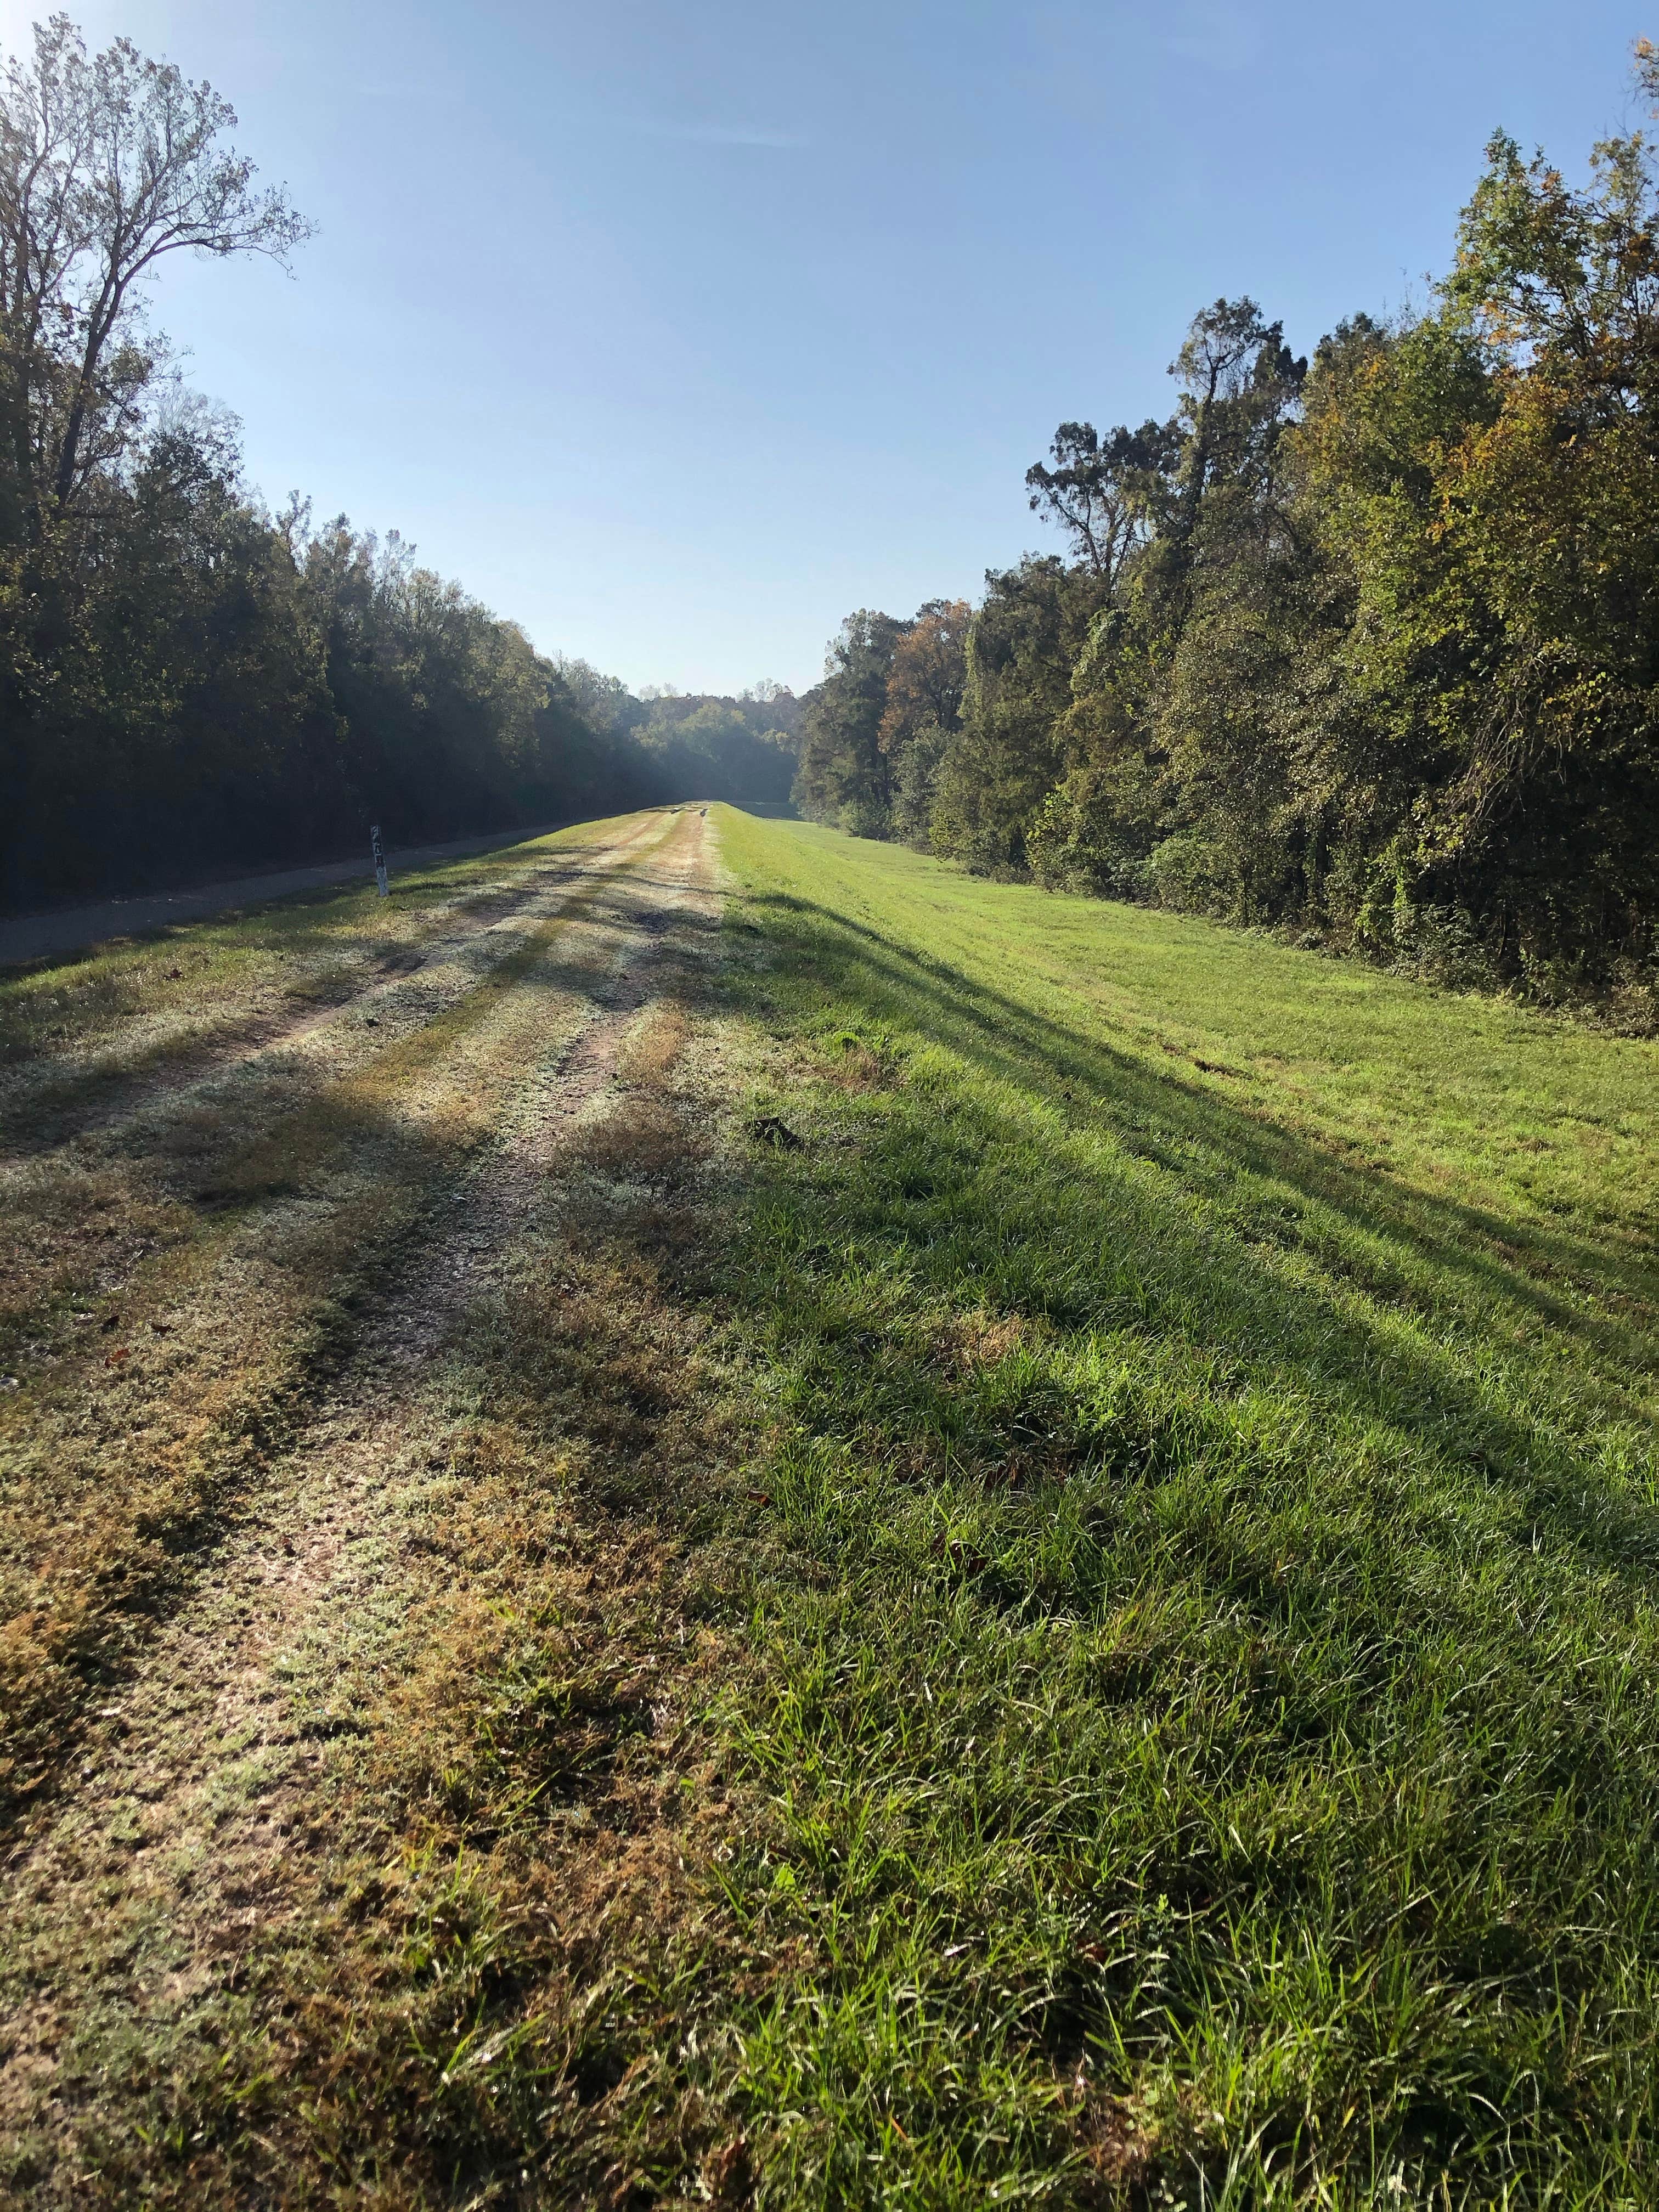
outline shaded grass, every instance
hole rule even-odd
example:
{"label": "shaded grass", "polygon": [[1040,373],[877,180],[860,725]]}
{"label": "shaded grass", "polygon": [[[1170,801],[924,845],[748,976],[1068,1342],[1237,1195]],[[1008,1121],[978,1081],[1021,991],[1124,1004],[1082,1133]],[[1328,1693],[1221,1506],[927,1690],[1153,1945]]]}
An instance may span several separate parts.
{"label": "shaded grass", "polygon": [[47,1055],[65,1061],[79,1049],[106,1058],[119,1052],[125,1026],[171,1014],[222,1027],[247,986],[268,981],[297,1001],[334,1004],[390,961],[402,965],[453,916],[485,908],[499,918],[530,893],[550,861],[615,825],[592,823],[474,858],[464,859],[399,877],[384,902],[371,884],[344,891],[327,886],[212,921],[168,926],[135,938],[118,938],[85,951],[0,969],[0,1064]]}
{"label": "shaded grass", "polygon": [[[482,865],[475,861],[406,881],[387,902],[357,892],[169,933],[162,948],[118,943],[82,960],[0,979],[0,1025],[17,1053],[0,1064],[0,1125],[24,1152],[4,1168],[5,1204],[0,1210],[0,1366],[16,1373],[60,1354],[64,1309],[107,1292],[125,1270],[103,1246],[122,1243],[125,1261],[191,1232],[191,1202],[211,1187],[212,1167],[338,1080],[452,1007],[512,944],[456,932],[455,913]],[[494,858],[488,881],[505,876],[515,906],[579,876],[586,844],[612,827],[603,823]],[[396,981],[416,974],[433,943],[464,945],[464,965],[439,985]],[[61,1001],[70,1008],[60,1035],[40,1036],[33,1014]],[[387,981],[368,1007],[328,1018],[329,1011]],[[311,1049],[293,1050],[295,992]],[[322,977],[321,1012],[306,987]]]}
{"label": "shaded grass", "polygon": [[356,1001],[372,1024],[421,1008],[421,969],[493,924],[510,921],[562,878],[574,882],[586,847],[620,828],[613,822],[582,825],[516,847],[400,878],[384,902],[373,889],[317,890],[210,922],[170,927],[133,939],[118,939],[72,957],[0,970],[0,1140],[35,1152],[105,1121],[147,1097],[293,1037]]}
{"label": "shaded grass", "polygon": [[[740,2202],[747,2156],[724,2103],[720,2044],[696,2044],[709,1993],[748,1970],[699,1878],[734,1814],[705,1721],[712,1682],[740,1659],[730,1639],[681,1605],[689,1518],[662,1511],[665,1496],[719,1498],[709,1472],[738,1456],[708,1316],[697,1189],[706,1151],[672,1083],[688,1024],[672,1002],[648,1010],[625,1053],[622,1116],[653,1129],[647,1196],[634,1159],[622,1184],[604,1112],[574,1129],[495,1288],[472,1305],[400,1419],[400,1451],[384,1481],[392,1542],[384,1605],[372,1601],[292,1668],[288,1692],[301,1733],[331,1745],[325,1785],[308,1793],[283,1858],[281,1902],[269,1930],[225,1945],[211,1995],[172,2033],[123,2044],[120,2014],[88,2021],[59,2094],[72,2107],[84,2202],[646,2203],[690,2187],[700,2201]],[[719,1545],[701,1549],[697,1585],[706,1589]]]}
{"label": "shaded grass", "polygon": [[[769,2200],[925,2204],[1035,2199],[1635,2203],[1651,2200],[1659,1981],[1659,1783],[1651,1150],[1654,1053],[1160,918],[975,884],[891,850],[727,816],[725,851],[742,884],[740,1006],[770,1030],[772,1071],[752,1104],[787,1115],[807,1149],[754,1163],[763,1191],[726,1287],[764,1345],[777,1428],[757,1475],[801,1564],[758,1587],[752,1629],[766,1690],[733,1702],[732,1723],[775,1816],[730,1875],[739,1926],[797,1938],[811,1961],[739,2017],[744,2075]],[[885,1071],[881,1088],[846,1082],[850,1052]],[[1543,1127],[1603,1130],[1600,1147],[1540,1137]]]}
{"label": "shaded grass", "polygon": [[[214,1120],[214,1183],[185,1202],[131,1174],[46,1184],[35,1231],[58,1216],[58,1252],[43,1255],[11,1328],[44,1330],[76,1285],[82,1210],[102,1201],[129,1266],[87,1314],[52,1361],[0,1402],[0,1574],[7,1620],[0,1632],[0,1802],[40,1787],[69,1749],[68,1719],[115,1671],[195,1571],[240,1490],[289,1441],[298,1419],[356,1339],[355,1310],[418,1241],[472,1152],[493,1137],[504,1102],[575,1017],[554,949],[565,920],[595,892],[592,884],[533,927],[453,1004],[345,1073],[292,1101],[282,1093],[270,1126],[244,1140]],[[186,1129],[185,1158],[199,1157]]]}

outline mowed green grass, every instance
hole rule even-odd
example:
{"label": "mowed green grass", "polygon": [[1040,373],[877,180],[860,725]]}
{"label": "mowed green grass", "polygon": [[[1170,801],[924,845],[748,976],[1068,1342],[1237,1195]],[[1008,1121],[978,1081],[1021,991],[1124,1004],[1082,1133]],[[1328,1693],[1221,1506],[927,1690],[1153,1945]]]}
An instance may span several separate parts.
{"label": "mowed green grass", "polygon": [[725,1723],[768,1813],[723,1873],[739,1929],[768,1972],[720,1994],[767,2203],[931,2205],[1025,2202],[1650,2206],[1659,2194],[1659,1520],[1655,1452],[1656,1048],[1164,915],[979,883],[902,851],[722,810],[737,1007],[757,1039],[751,1115],[779,1114],[805,1148],[765,1150],[725,1274],[774,1417],[754,1512],[777,1536],[753,1594],[754,1680],[732,1689]]}

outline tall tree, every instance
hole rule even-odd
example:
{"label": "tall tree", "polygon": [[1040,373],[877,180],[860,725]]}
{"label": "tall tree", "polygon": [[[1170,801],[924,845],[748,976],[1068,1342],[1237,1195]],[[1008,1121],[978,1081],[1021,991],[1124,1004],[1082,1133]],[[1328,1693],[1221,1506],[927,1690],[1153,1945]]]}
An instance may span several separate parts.
{"label": "tall tree", "polygon": [[967,678],[967,641],[973,612],[966,600],[926,602],[896,641],[885,689],[885,702],[878,734],[879,745],[890,763],[890,831],[895,836],[925,848],[929,842],[937,773],[959,724]]}
{"label": "tall tree", "polygon": [[1025,476],[1030,510],[1045,515],[1065,531],[1075,557],[1087,563],[1108,592],[1115,586],[1126,560],[1152,532],[1167,501],[1168,480],[1181,448],[1177,425],[1147,421],[1136,431],[1120,424],[1102,438],[1090,422],[1060,423],[1051,443],[1050,461],[1034,464]]}
{"label": "tall tree", "polygon": [[932,817],[936,848],[997,874],[1022,872],[1029,866],[1029,828],[1061,768],[1059,726],[1071,697],[1071,675],[1103,595],[1099,581],[1087,564],[1070,570],[1053,556],[1027,558],[1014,570],[988,573],[986,595],[969,629],[962,726],[939,768]]}
{"label": "tall tree", "polygon": [[70,20],[59,14],[35,29],[32,58],[9,58],[0,79],[0,405],[4,410],[8,459],[26,536],[38,539],[54,517],[82,502],[99,472],[130,450],[138,428],[137,404],[155,367],[144,337],[141,282],[165,256],[185,250],[215,257],[259,252],[283,260],[310,230],[280,189],[256,190],[252,162],[221,143],[236,121],[233,108],[205,83],[192,84],[173,66],[146,58],[125,38],[90,58]]}
{"label": "tall tree", "polygon": [[802,741],[795,789],[802,811],[863,836],[883,836],[890,826],[891,767],[879,739],[895,651],[908,625],[884,613],[861,609],[848,617],[827,649],[824,679],[804,699]]}
{"label": "tall tree", "polygon": [[966,640],[972,611],[967,601],[932,600],[925,603],[896,637],[886,680],[884,705],[878,732],[880,748],[890,756],[898,752],[921,729],[930,726],[949,732],[958,721],[966,674]]}

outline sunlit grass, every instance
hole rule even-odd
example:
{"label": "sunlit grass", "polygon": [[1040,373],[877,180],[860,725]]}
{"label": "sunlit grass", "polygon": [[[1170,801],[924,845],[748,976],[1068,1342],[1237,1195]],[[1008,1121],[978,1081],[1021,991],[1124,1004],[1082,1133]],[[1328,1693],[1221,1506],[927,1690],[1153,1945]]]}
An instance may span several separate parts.
{"label": "sunlit grass", "polygon": [[[1659,1985],[1659,1504],[1654,1484],[1654,1045],[1610,1040],[1168,917],[980,884],[888,848],[728,816],[743,1006],[771,1035],[754,1111],[781,1113],[807,1144],[768,1166],[728,1286],[767,1350],[777,1421],[760,1486],[795,1565],[759,1582],[752,1627],[765,1688],[734,1699],[732,1722],[775,1821],[730,1874],[734,1911],[792,1969],[743,2014],[746,2087],[777,2202],[954,2203],[1169,2190],[1187,2202],[1650,2202]],[[848,1084],[850,1054],[886,1079]]]}
{"label": "sunlit grass", "polygon": [[[14,1172],[9,1235],[26,1255],[0,1295],[0,1351],[21,1370],[0,1402],[0,1797],[33,1789],[66,1751],[71,1717],[197,1570],[239,1487],[270,1460],[353,1338],[349,1310],[408,1243],[475,1152],[495,1136],[504,1100],[572,1026],[578,1009],[556,959],[565,923],[596,890],[590,882],[523,929],[440,1008],[377,1048],[315,1067],[308,1082],[189,1105],[170,1097],[137,1156],[66,1153]],[[307,918],[286,912],[183,933],[204,1025],[225,1007],[210,981],[281,940],[321,933],[351,949],[392,925],[361,897],[346,896]],[[93,957],[78,1009],[90,1030],[131,981],[131,954],[119,949]],[[470,879],[459,866],[408,885],[404,903],[424,920]],[[556,842],[542,841],[509,857],[508,883]]]}

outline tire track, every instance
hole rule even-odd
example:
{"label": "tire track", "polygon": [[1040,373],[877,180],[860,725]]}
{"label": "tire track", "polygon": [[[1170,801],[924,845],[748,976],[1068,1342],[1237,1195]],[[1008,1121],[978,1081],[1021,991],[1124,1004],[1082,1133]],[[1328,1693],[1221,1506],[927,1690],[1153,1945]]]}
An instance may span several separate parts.
{"label": "tire track", "polygon": [[[587,977],[582,1018],[496,1099],[495,1128],[446,1195],[441,1220],[392,1286],[356,1352],[260,1489],[215,1568],[154,1638],[127,1686],[102,1708],[82,1741],[76,1773],[21,1836],[5,1871],[9,1972],[0,2012],[0,2118],[37,2176],[29,2201],[52,2205],[74,2197],[83,2109],[120,2067],[124,2039],[181,2051],[211,2022],[254,1930],[277,1936],[295,1891],[295,1861],[326,1846],[325,1789],[331,1730],[349,1720],[326,1711],[327,1686],[346,1661],[393,1647],[410,1589],[399,1489],[418,1468],[433,1415],[434,1360],[470,1304],[491,1285],[510,1242],[527,1221],[572,1125],[601,1109],[625,1040],[665,959],[686,951],[674,927],[713,913],[707,824],[687,815],[654,858],[619,875],[613,895],[568,925],[561,943],[562,975]],[[322,1717],[301,1711],[293,1690],[302,1680],[325,1703]]]}
{"label": "tire track", "polygon": [[[362,957],[379,965],[328,1003],[297,1012],[267,1011],[233,1018],[217,1036],[159,1040],[150,1066],[129,1071],[118,1066],[121,1047],[76,1066],[74,1055],[36,1058],[0,1085],[0,1131],[10,1150],[0,1155],[0,1171],[94,1136],[118,1141],[124,1129],[185,1101],[211,1105],[228,1074],[244,1076],[239,1103],[252,1104],[248,1082],[273,1071],[258,1065],[302,1046],[357,1046],[356,1057],[365,1056],[370,1041],[339,1040],[330,1034],[357,1022],[389,1024],[394,1034],[433,1014],[544,917],[551,900],[568,896],[592,872],[591,848],[562,848],[522,880],[507,885],[459,886],[452,898],[413,917],[410,933],[393,940],[364,935]],[[647,836],[648,825],[641,822],[629,842]],[[627,848],[611,848],[613,866]],[[305,978],[288,990],[303,993]]]}
{"label": "tire track", "polygon": [[577,953],[580,921],[672,830],[649,817],[617,838],[610,859],[440,1015],[317,1091],[220,1167],[212,1207],[193,1210],[160,1251],[118,1253],[103,1276],[106,1329],[82,1328],[53,1371],[0,1401],[4,1619],[0,1626],[0,1783],[12,1796],[40,1787],[64,1763],[67,1725],[102,1672],[150,1638],[156,1612],[179,1601],[244,1498],[256,1492],[359,1327],[348,1309],[424,1230],[423,1208],[493,1137],[503,1101],[520,1087],[525,1066],[580,1026],[591,973]]}

